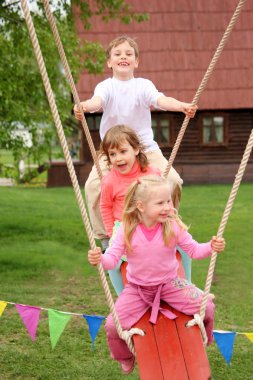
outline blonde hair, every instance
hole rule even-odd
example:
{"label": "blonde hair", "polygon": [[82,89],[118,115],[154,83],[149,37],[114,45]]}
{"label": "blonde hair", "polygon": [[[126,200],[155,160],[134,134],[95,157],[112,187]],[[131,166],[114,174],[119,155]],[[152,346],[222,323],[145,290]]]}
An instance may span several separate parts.
{"label": "blonde hair", "polygon": [[[129,188],[125,198],[124,205],[123,215],[122,219],[124,231],[124,236],[125,242],[128,252],[132,251],[131,250],[131,240],[134,232],[138,224],[142,222],[141,214],[137,207],[137,201],[145,202],[149,199],[150,193],[154,188],[168,186],[171,193],[171,186],[167,179],[165,178],[153,175],[147,175],[135,181]],[[170,239],[173,233],[171,225],[172,220],[176,221],[181,228],[187,230],[187,226],[182,222],[175,209],[173,211],[167,220],[163,223],[162,227],[163,233],[163,238],[165,245],[169,246]]]}
{"label": "blonde hair", "polygon": [[112,48],[114,48],[121,44],[125,42],[128,42],[130,46],[134,49],[136,59],[137,58],[139,57],[139,49],[138,45],[134,39],[126,35],[121,35],[123,36],[120,36],[111,41],[108,46],[106,52],[106,56],[108,60],[110,57]]}
{"label": "blonde hair", "polygon": [[147,167],[149,163],[148,159],[144,151],[144,146],[140,142],[138,137],[134,130],[124,125],[116,125],[108,130],[105,135],[100,145],[100,154],[105,154],[108,161],[108,166],[110,163],[109,150],[114,148],[119,149],[124,142],[128,142],[134,150],[139,150],[139,152],[136,156],[136,158],[139,163],[142,172],[145,172]]}

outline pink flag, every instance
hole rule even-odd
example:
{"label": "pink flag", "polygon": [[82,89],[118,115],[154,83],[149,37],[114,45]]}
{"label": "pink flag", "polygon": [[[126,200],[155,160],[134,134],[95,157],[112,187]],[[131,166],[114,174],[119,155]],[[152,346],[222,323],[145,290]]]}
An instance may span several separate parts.
{"label": "pink flag", "polygon": [[42,310],[38,307],[30,306],[25,305],[15,304],[16,308],[22,319],[32,340],[35,341],[37,328],[40,317],[40,310]]}

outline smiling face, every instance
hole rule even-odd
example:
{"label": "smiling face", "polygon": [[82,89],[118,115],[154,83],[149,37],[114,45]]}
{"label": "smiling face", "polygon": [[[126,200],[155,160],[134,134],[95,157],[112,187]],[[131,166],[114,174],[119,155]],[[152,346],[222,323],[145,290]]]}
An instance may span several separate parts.
{"label": "smiling face", "polygon": [[143,224],[149,228],[154,227],[158,223],[164,223],[168,218],[171,213],[173,206],[171,199],[171,193],[169,185],[160,185],[158,186],[154,186],[149,192],[146,196],[146,200],[142,201],[138,200],[136,206],[141,214]]}
{"label": "smiling face", "polygon": [[136,58],[135,51],[133,47],[131,47],[129,43],[126,41],[111,49],[110,56],[107,62],[108,67],[113,69],[113,75],[116,79],[123,80],[128,80],[133,78],[134,69],[138,67],[138,58]]}
{"label": "smiling face", "polygon": [[122,174],[128,174],[132,168],[135,162],[137,154],[138,156],[139,150],[140,149],[135,149],[130,145],[128,141],[124,140],[119,147],[114,147],[113,149],[111,146],[108,150],[108,155],[111,165],[118,171]]}

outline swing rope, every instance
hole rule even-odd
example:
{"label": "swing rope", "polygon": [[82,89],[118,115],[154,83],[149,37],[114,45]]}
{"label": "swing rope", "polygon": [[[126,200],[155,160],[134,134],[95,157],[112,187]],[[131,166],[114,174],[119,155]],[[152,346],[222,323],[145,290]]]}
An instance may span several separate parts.
{"label": "swing rope", "polygon": [[84,114],[82,108],[75,84],[71,72],[65,53],[56,24],[55,20],[52,13],[50,9],[49,0],[43,0],[45,12],[51,27],[54,37],[59,53],[61,60],[63,64],[66,75],[75,103],[78,107],[81,114],[81,121],[91,153],[92,157],[98,173],[99,178],[102,179],[102,172],[98,160],[97,154],[90,133]]}
{"label": "swing rope", "polygon": [[[244,173],[249,159],[252,151],[253,143],[253,128],[252,130],[246,146],[242,159],[231,190],[218,230],[217,235],[218,237],[222,237],[232,208]],[[205,329],[203,325],[203,321],[205,314],[206,307],[211,286],[213,278],[214,270],[217,257],[217,253],[213,251],[211,258],[208,271],[204,293],[201,304],[200,311],[199,315],[194,315],[194,319],[188,322],[187,326],[192,326],[198,324],[200,328],[205,345],[207,341],[206,333]]]}
{"label": "swing rope", "polygon": [[[207,70],[203,78],[195,95],[191,104],[193,105],[197,105],[199,99],[201,94],[205,88],[208,81],[222,52],[225,45],[237,20],[246,0],[240,0],[235,11],[221,40],[216,51],[215,52]],[[176,155],[182,140],[190,119],[187,115],[184,120],[174,145],[164,173],[164,177],[167,177],[175,159]]]}
{"label": "swing rope", "polygon": [[[42,78],[45,89],[48,99],[52,114],[56,127],[59,139],[61,144],[71,180],[79,207],[84,225],[88,236],[91,249],[96,249],[95,239],[90,224],[85,207],[80,189],[71,157],[69,151],[62,124],[59,115],[54,96],[50,83],[40,47],[28,5],[26,0],[21,0],[21,6],[23,11],[30,36],[33,46],[36,58]],[[108,304],[116,326],[117,331],[120,337],[125,340],[131,352],[135,355],[135,352],[133,344],[131,340],[131,331],[123,331],[123,330],[120,324],[118,316],[116,312],[114,303],[106,277],[103,269],[101,263],[97,267],[105,293]],[[140,330],[139,334],[144,333]]]}

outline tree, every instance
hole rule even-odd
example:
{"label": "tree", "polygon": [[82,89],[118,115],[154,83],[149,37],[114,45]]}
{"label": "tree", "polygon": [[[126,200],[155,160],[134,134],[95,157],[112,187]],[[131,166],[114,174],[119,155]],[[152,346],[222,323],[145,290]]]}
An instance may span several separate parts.
{"label": "tree", "polygon": [[[46,151],[48,155],[55,136],[55,129],[37,64],[19,1],[13,0],[2,0],[0,4],[0,53],[1,57],[0,68],[0,148],[7,148],[12,150],[17,161],[24,153],[31,155],[38,164]],[[85,28],[88,29],[92,27],[92,19],[93,15],[99,15],[103,21],[107,22],[112,19],[117,18],[126,24],[135,21],[140,22],[147,19],[147,14],[135,13],[125,0],[94,0],[91,7],[89,0],[72,0],[71,5],[69,0],[51,0],[56,21],[70,67],[75,80],[84,68],[91,73],[100,73],[104,70],[105,56],[103,48],[99,43],[81,42],[75,34],[73,15],[71,10],[73,5],[79,6],[81,11],[81,18]],[[73,105],[70,92],[49,25],[44,12],[42,1],[29,0],[31,13],[51,83],[64,127],[67,133],[77,126],[72,114]],[[12,131],[17,129],[17,125],[26,129],[32,136],[33,144],[31,148],[24,147],[20,138],[13,139]]]}

